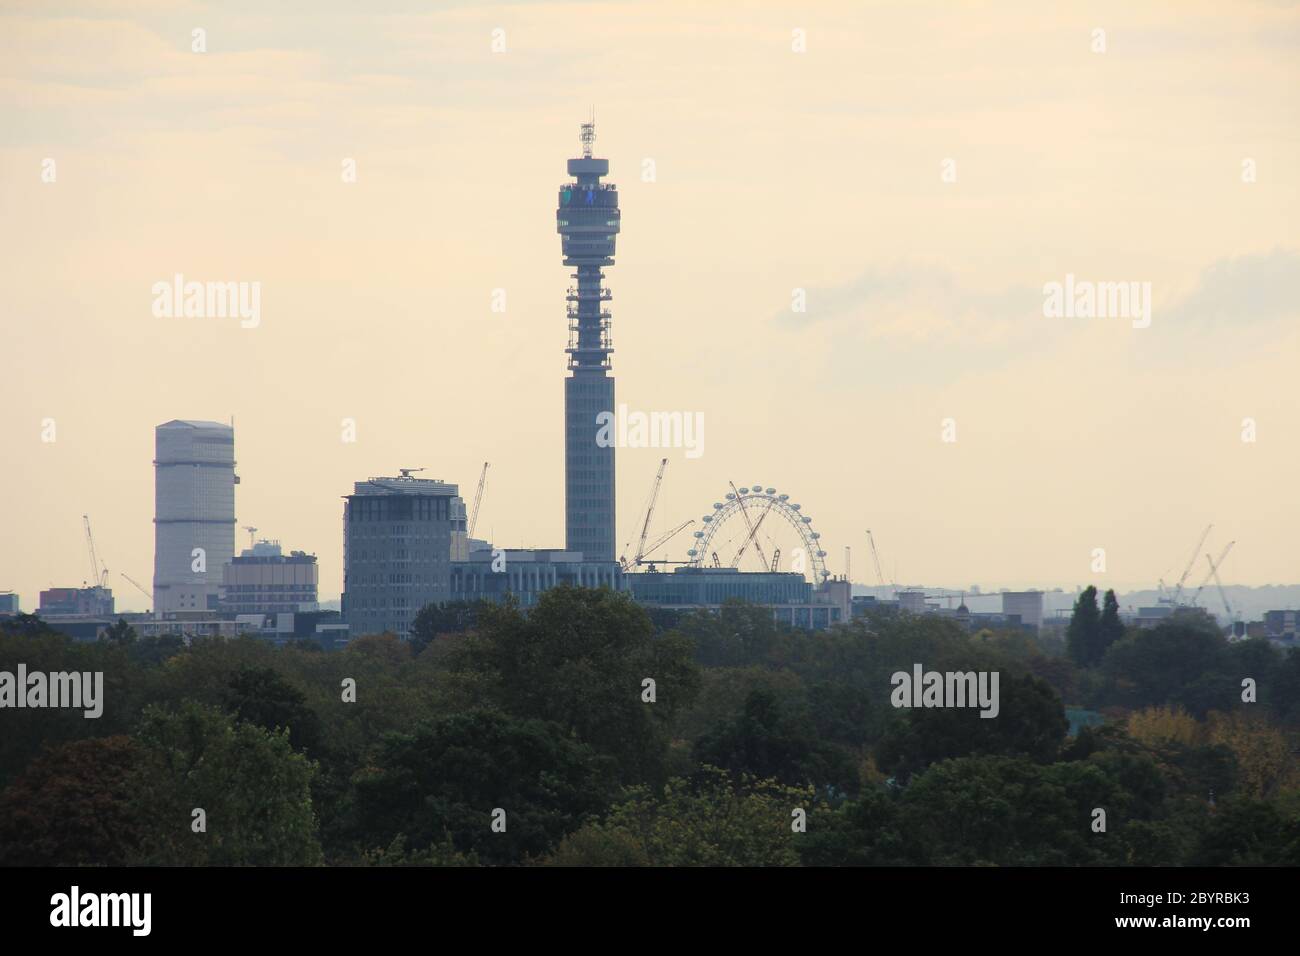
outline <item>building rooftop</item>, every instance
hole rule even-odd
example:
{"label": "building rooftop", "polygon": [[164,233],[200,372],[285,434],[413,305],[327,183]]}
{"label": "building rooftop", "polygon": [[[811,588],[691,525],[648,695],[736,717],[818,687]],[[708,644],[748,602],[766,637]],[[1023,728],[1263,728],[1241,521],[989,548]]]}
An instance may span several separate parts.
{"label": "building rooftop", "polygon": [[172,427],[207,428],[215,428],[228,429],[234,427],[228,424],[219,422],[203,420],[182,420],[179,419],[168,421],[156,427],[160,428]]}
{"label": "building rooftop", "polygon": [[458,486],[438,479],[421,479],[403,476],[401,477],[374,477],[354,483],[354,495],[411,494],[458,496]]}

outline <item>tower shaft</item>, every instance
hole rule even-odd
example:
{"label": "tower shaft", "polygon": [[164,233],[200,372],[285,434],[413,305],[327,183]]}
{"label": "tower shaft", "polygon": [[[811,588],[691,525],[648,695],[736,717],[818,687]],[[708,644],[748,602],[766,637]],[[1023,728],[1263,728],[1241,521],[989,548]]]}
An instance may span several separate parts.
{"label": "tower shaft", "polygon": [[585,123],[582,132],[583,156],[568,161],[569,181],[560,187],[557,210],[557,232],[562,236],[563,263],[575,269],[567,298],[569,374],[565,382],[566,549],[582,552],[587,560],[615,561],[615,516],[614,439],[618,430],[608,425],[614,417],[614,380],[612,374],[609,300],[612,294],[603,284],[605,266],[611,266],[620,225],[617,187],[601,180],[608,172],[608,160],[591,157],[594,125]]}

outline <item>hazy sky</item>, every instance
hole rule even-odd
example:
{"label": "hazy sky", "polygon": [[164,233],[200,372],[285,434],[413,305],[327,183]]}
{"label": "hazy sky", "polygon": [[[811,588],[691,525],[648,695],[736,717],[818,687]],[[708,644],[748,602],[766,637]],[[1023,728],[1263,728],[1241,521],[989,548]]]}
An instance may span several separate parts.
{"label": "hazy sky", "polygon": [[[153,426],[174,418],[235,419],[239,524],[320,556],[322,600],[337,598],[342,579],[341,498],[356,480],[420,465],[471,495],[483,460],[493,462],[478,531],[506,547],[563,545],[564,269],[555,224],[556,191],[591,106],[624,210],[612,300],[618,400],[636,409],[704,413],[705,454],[672,451],[655,529],[706,513],[732,481],[787,490],[815,520],[837,573],[851,544],[855,580],[875,583],[863,529],[874,529],[888,576],[930,585],[1146,587],[1178,576],[1202,527],[1214,521],[1213,551],[1235,538],[1223,577],[1241,585],[1300,581],[1300,322],[1300,7],[1290,3],[636,3],[122,2],[0,3],[0,503],[0,583],[34,610],[39,589],[88,578],[81,515],[88,512],[121,609],[148,603],[118,575],[152,580]],[[261,322],[153,316],[151,286],[180,272],[190,279],[261,282]],[[1151,321],[1044,317],[1044,283],[1151,282]],[[631,538],[661,451],[619,450],[619,545]],[[341,441],[343,418],[356,419],[357,442]],[[207,53],[191,52],[193,29],[205,29]],[[1090,570],[1096,547],[1106,548],[1107,573]],[[493,289],[506,290],[506,312],[491,312]],[[792,312],[793,289],[806,290],[807,312]],[[42,420],[55,419],[56,441],[42,442]],[[943,419],[954,419],[957,441],[942,442]],[[356,160],[357,182],[342,182],[346,158]]]}

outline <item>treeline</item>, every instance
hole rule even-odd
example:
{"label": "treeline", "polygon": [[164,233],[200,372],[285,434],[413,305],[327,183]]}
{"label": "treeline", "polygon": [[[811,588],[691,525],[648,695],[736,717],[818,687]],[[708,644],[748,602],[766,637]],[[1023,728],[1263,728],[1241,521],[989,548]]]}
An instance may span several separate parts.
{"label": "treeline", "polygon": [[[79,710],[0,710],[0,863],[8,865],[157,864],[282,865],[1137,865],[1300,864],[1300,788],[1294,754],[1300,723],[1300,655],[1257,640],[1230,643],[1202,619],[1179,616],[1146,631],[1115,630],[1091,594],[1080,602],[1068,647],[1054,647],[1022,632],[965,632],[936,617],[871,618],[824,633],[789,632],[761,608],[733,603],[716,615],[649,613],[623,594],[559,587],[528,613],[487,603],[425,609],[408,643],[387,635],[363,637],[335,654],[304,644],[278,648],[255,638],[219,640],[138,639],[124,626],[99,643],[74,643],[27,616],[0,627],[0,670],[104,672],[104,716],[86,720]],[[999,716],[981,719],[977,709],[892,707],[891,676],[919,664],[927,671],[999,672]],[[1104,714],[1105,724],[1070,735],[1065,704]]]}

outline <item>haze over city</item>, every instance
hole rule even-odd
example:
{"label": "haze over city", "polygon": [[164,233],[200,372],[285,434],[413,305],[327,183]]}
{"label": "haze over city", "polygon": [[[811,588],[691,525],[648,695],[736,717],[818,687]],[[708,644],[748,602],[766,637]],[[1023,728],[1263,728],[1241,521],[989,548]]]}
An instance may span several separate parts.
{"label": "haze over city", "polygon": [[[311,20],[268,15],[258,3],[159,6],[91,2],[48,15],[41,3],[8,3],[0,14],[0,303],[10,360],[0,381],[3,519],[0,582],[34,608],[38,590],[86,579],[81,515],[89,513],[122,610],[146,606],[117,573],[147,581],[153,564],[154,426],[179,417],[235,421],[238,522],[319,557],[322,601],[342,591],[342,497],[364,478],[418,466],[471,494],[484,459],[493,462],[478,532],[503,547],[563,546],[563,268],[555,232],[555,192],[592,108],[623,213],[616,267],[609,271],[619,404],[704,415],[706,452],[619,449],[618,546],[631,537],[660,457],[669,455],[654,531],[706,513],[731,482],[778,486],[812,514],[836,574],[852,545],[855,581],[873,584],[864,531],[873,528],[890,578],[944,586],[1149,588],[1176,577],[1203,526],[1237,543],[1222,577],[1233,584],[1295,583],[1293,477],[1300,462],[1295,373],[1300,344],[1296,192],[1299,10],[1292,4],[1094,4],[1074,12],[1024,2],[955,18],[928,4],[757,5],[744,17],[692,4],[393,4],[359,13],[324,3]],[[155,317],[151,287],[179,273],[196,280],[261,282],[261,321]],[[1045,317],[1043,285],[1067,280],[1151,283],[1151,321]],[[190,52],[194,26],[206,29],[207,52]],[[1107,572],[1089,570],[1097,547],[1106,548]],[[356,420],[357,441],[341,441],[343,419]],[[794,29],[806,31],[806,53],[791,50]],[[57,181],[42,182],[44,160],[57,162]]]}

